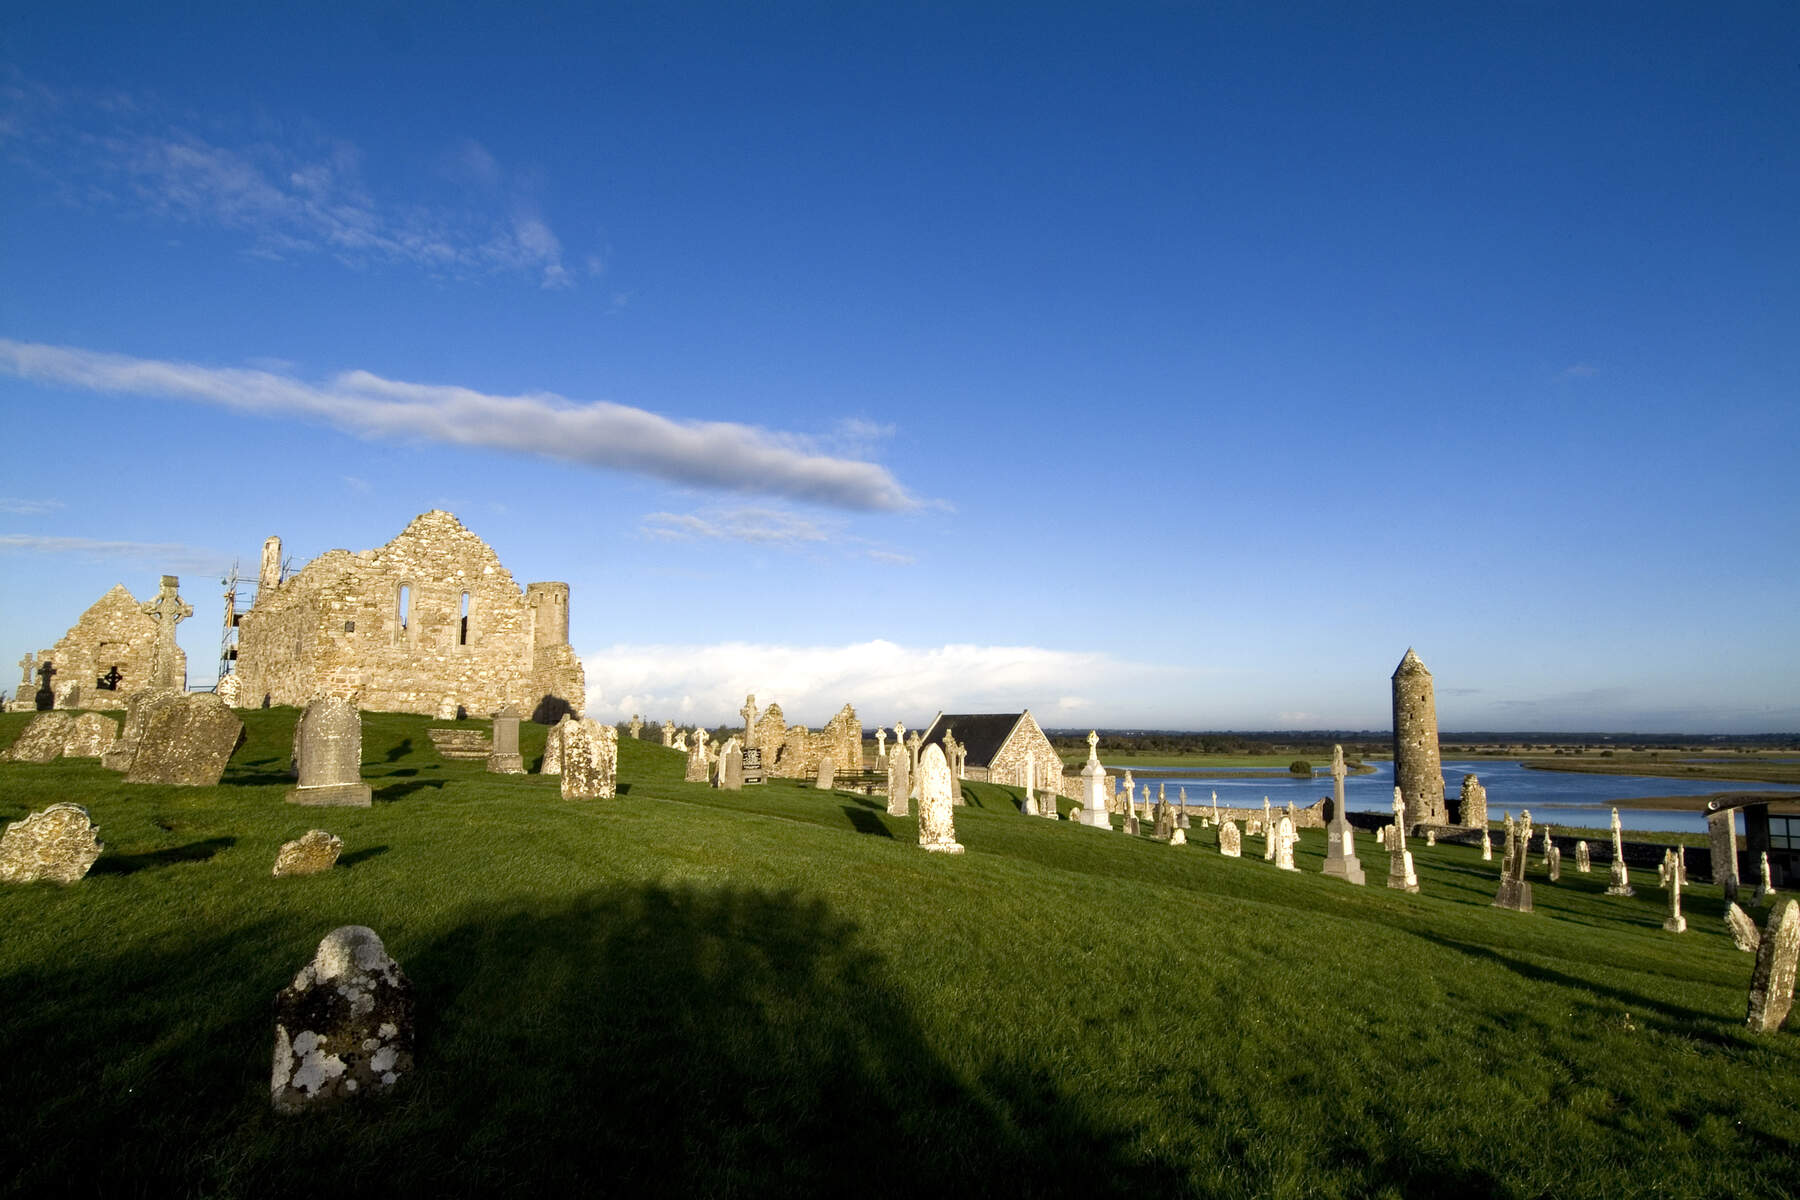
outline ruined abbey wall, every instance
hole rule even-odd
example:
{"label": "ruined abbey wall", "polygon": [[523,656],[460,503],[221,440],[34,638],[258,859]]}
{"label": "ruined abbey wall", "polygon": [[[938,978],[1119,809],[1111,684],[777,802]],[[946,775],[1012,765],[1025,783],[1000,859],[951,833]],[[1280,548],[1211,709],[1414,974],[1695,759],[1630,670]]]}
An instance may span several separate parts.
{"label": "ruined abbey wall", "polygon": [[[55,667],[52,686],[57,708],[124,709],[127,692],[149,685],[157,623],[122,584],[117,584],[92,605],[54,646],[39,655],[39,662],[47,660]],[[96,681],[116,665],[121,676],[116,691],[97,688]],[[186,657],[177,645],[174,650],[177,679],[186,680]],[[21,692],[20,701],[30,703],[31,692]]]}
{"label": "ruined abbey wall", "polygon": [[774,778],[805,778],[814,776],[825,756],[833,758],[837,773],[860,772],[863,767],[863,729],[854,708],[847,703],[820,731],[815,732],[802,725],[787,726],[780,705],[771,703],[755,720],[755,745],[761,749],[765,771]]}
{"label": "ruined abbey wall", "polygon": [[565,712],[582,713],[585,693],[584,673],[568,642],[568,588],[562,584],[534,584],[524,593],[489,546],[446,511],[423,513],[388,545],[359,553],[333,549],[272,588],[260,588],[254,606],[240,618],[238,669],[241,704],[305,705],[314,695],[356,695],[365,710],[432,714],[456,705],[483,716],[510,704],[525,716],[554,721]]}

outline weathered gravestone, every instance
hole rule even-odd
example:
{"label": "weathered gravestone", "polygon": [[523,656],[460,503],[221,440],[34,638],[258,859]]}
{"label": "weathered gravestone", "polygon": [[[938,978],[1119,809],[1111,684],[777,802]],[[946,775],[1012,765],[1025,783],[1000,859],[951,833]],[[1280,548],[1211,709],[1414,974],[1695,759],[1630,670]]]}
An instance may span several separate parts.
{"label": "weathered gravestone", "polygon": [[104,849],[87,809],[71,803],[58,803],[8,825],[0,836],[0,883],[29,883],[47,880],[70,885],[83,878]]}
{"label": "weathered gravestone", "polygon": [[673,748],[675,739],[675,725],[673,721],[665,720],[661,727],[662,743],[663,747]]}
{"label": "weathered gravestone", "polygon": [[894,816],[905,816],[909,814],[909,796],[911,789],[910,756],[897,742],[896,751],[888,756],[888,769],[887,814]]}
{"label": "weathered gravestone", "polygon": [[743,752],[734,738],[727,742],[726,748],[722,754],[718,776],[718,785],[724,790],[741,790],[744,781]]}
{"label": "weathered gravestone", "polygon": [[1629,882],[1629,873],[1625,862],[1622,844],[1622,828],[1617,808],[1613,808],[1611,813],[1612,855],[1609,884],[1605,894],[1616,896],[1633,896],[1635,893]]}
{"label": "weathered gravestone", "polygon": [[215,683],[214,694],[231,707],[239,707],[241,698],[241,681],[238,675],[231,673],[223,676]]}
{"label": "weathered gravestone", "polygon": [[1490,832],[1486,827],[1482,832],[1482,861],[1491,861],[1493,856],[1493,851]]}
{"label": "weathered gravestone", "polygon": [[485,768],[492,773],[521,774],[525,771],[519,748],[519,728],[521,716],[513,706],[507,705],[492,716],[492,746]]}
{"label": "weathered gravestone", "polygon": [[1333,795],[1332,816],[1327,829],[1327,852],[1321,872],[1357,885],[1365,885],[1365,875],[1354,849],[1354,828],[1349,822],[1346,809],[1345,784],[1347,769],[1341,744],[1333,746],[1333,760],[1331,770],[1333,781]]}
{"label": "weathered gravestone", "polygon": [[349,1098],[383,1094],[413,1069],[414,1004],[410,982],[370,928],[346,925],[334,930],[321,941],[313,959],[275,999],[276,1031],[271,1082],[271,1102],[277,1113],[292,1114],[328,1106]]}
{"label": "weathered gravestone", "polygon": [[1591,869],[1591,853],[1587,842],[1583,840],[1577,843],[1576,852],[1576,868],[1579,873],[1589,873]]}
{"label": "weathered gravestone", "polygon": [[954,854],[963,853],[964,848],[955,841],[953,792],[955,785],[942,749],[935,743],[922,750],[920,768],[919,845],[927,851]]}
{"label": "weathered gravestone", "polygon": [[1800,902],[1790,900],[1776,905],[1763,931],[1750,986],[1747,1023],[1754,1032],[1773,1033],[1781,1027],[1792,1005],[1795,985],[1797,960],[1800,960]]}
{"label": "weathered gravestone", "polygon": [[124,779],[126,783],[216,787],[233,752],[243,739],[243,721],[213,693],[185,694],[150,706],[143,734]]}
{"label": "weathered gravestone", "polygon": [[641,733],[643,725],[640,715],[634,714],[630,720],[629,729],[630,736],[635,740],[641,739]]}
{"label": "weathered gravestone", "polygon": [[1670,849],[1665,856],[1665,883],[1668,913],[1663,925],[1665,931],[1676,933],[1685,932],[1687,927],[1681,908],[1682,875],[1676,853]]}
{"label": "weathered gravestone", "polygon": [[746,746],[742,754],[742,780],[745,785],[760,785],[766,783],[766,773],[763,763],[763,753],[760,747]]}
{"label": "weathered gravestone", "polygon": [[63,747],[64,757],[99,759],[118,738],[118,726],[110,717],[96,712],[88,712],[74,720]]}
{"label": "weathered gravestone", "polygon": [[1755,923],[1734,901],[1728,904],[1724,919],[1730,932],[1734,945],[1741,951],[1755,953],[1760,945],[1761,935]]}
{"label": "weathered gravestone", "polygon": [[122,734],[101,757],[101,765],[108,769],[124,772],[129,769],[151,715],[157,708],[180,699],[183,693],[177,689],[145,688],[129,694],[126,701],[127,709]]}
{"label": "weathered gravestone", "polygon": [[1524,879],[1530,851],[1531,821],[1529,809],[1521,813],[1519,829],[1515,838],[1511,815],[1507,816],[1508,835],[1499,891],[1492,906],[1523,912],[1533,912],[1531,885]]}
{"label": "weathered gravestone", "polygon": [[613,726],[600,724],[591,717],[569,723],[564,732],[562,754],[561,795],[563,799],[597,799],[614,798],[617,787],[617,729]]}
{"label": "weathered gravestone", "polygon": [[1285,814],[1278,819],[1275,841],[1275,863],[1280,870],[1296,871],[1293,854],[1297,837],[1293,820]]}
{"label": "weathered gravestone", "polygon": [[1737,866],[1736,815],[1734,809],[1709,814],[1707,819],[1713,881],[1722,887],[1724,897],[1728,902],[1736,900],[1739,886]]}
{"label": "weathered gravestone", "polygon": [[309,875],[322,872],[334,866],[342,850],[343,841],[326,831],[314,829],[309,831],[300,838],[284,843],[280,848],[272,872],[274,877]]}
{"label": "weathered gravestone", "polygon": [[284,796],[286,802],[311,806],[371,807],[372,799],[371,787],[361,781],[361,719],[356,702],[339,696],[324,696],[311,701],[296,724],[295,757],[298,785]]}
{"label": "weathered gravestone", "polygon": [[1474,774],[1465,774],[1462,781],[1458,807],[1458,824],[1467,827],[1485,827],[1488,823],[1488,806],[1486,789]]}
{"label": "weathered gravestone", "polygon": [[547,732],[544,752],[540,764],[540,775],[560,775],[562,771],[563,742],[568,726],[574,723],[575,718],[569,714],[564,714],[556,725]]}
{"label": "weathered gravestone", "polygon": [[42,764],[50,762],[62,756],[66,744],[74,725],[74,720],[68,713],[57,711],[44,711],[34,717],[14,742],[0,757],[4,761]]}
{"label": "weathered gravestone", "polygon": [[1170,845],[1175,846],[1185,845],[1187,843],[1186,832],[1177,824],[1172,827],[1170,835],[1168,840]]}
{"label": "weathered gravestone", "polygon": [[[1561,848],[1551,841],[1546,848],[1546,867],[1547,877],[1550,882],[1560,882]],[[1546,841],[1550,840],[1547,832],[1546,832]]]}
{"label": "weathered gravestone", "polygon": [[1089,756],[1081,772],[1083,783],[1083,793],[1080,819],[1082,823],[1098,828],[1111,829],[1104,790],[1106,778],[1104,769],[1097,757],[1098,734],[1094,730],[1088,736]]}
{"label": "weathered gravestone", "polygon": [[684,782],[707,783],[710,779],[710,773],[707,752],[708,739],[704,733],[696,730],[690,746],[686,746],[687,754],[684,777]]}
{"label": "weathered gravestone", "polygon": [[1759,882],[1753,897],[1753,903],[1760,906],[1768,904],[1773,896],[1777,894],[1773,885],[1768,855],[1765,850],[1760,857],[1760,867]]}
{"label": "weathered gravestone", "polygon": [[1262,828],[1264,840],[1264,861],[1273,861],[1275,856],[1275,838],[1277,830],[1269,799],[1266,795],[1263,799],[1264,816],[1262,823]]}
{"label": "weathered gravestone", "polygon": [[1420,889],[1411,852],[1406,848],[1405,819],[1406,808],[1401,788],[1395,786],[1393,804],[1395,820],[1389,828],[1388,845],[1390,860],[1388,887],[1416,894]]}
{"label": "weathered gravestone", "polygon": [[1426,845],[1429,847],[1436,847],[1436,835],[1435,826],[1426,830]]}
{"label": "weathered gravestone", "polygon": [[1219,827],[1218,837],[1220,853],[1228,857],[1241,857],[1241,833],[1235,820],[1226,820]]}

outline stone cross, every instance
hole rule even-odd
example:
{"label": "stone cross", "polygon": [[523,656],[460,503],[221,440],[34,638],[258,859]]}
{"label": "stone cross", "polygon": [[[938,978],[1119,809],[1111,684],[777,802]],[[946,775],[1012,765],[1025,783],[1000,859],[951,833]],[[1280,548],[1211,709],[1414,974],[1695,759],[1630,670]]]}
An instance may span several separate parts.
{"label": "stone cross", "polygon": [[1097,747],[1098,739],[1097,732],[1091,730],[1087,738],[1089,749],[1089,762],[1097,762]]}
{"label": "stone cross", "polygon": [[161,578],[161,590],[155,599],[141,606],[141,611],[157,621],[148,686],[154,687],[184,687],[185,679],[176,678],[176,623],[193,616],[193,609],[179,598],[177,593],[178,577],[164,574]]}
{"label": "stone cross", "polygon": [[885,727],[878,727],[876,736],[878,744],[877,762],[884,761],[886,757],[886,741],[887,735]]}
{"label": "stone cross", "polygon": [[26,692],[33,690],[33,668],[36,663],[36,655],[28,652],[19,662],[22,674],[18,692],[21,699]]}
{"label": "stone cross", "polygon": [[1613,852],[1609,883],[1605,894],[1619,896],[1631,896],[1635,894],[1630,884],[1622,846],[1622,828],[1617,808],[1612,808],[1611,821]]}
{"label": "stone cross", "polygon": [[1334,786],[1334,800],[1333,817],[1328,829],[1327,853],[1322,869],[1323,873],[1344,879],[1348,882],[1359,885],[1365,883],[1365,877],[1355,853],[1352,828],[1347,818],[1345,792],[1346,767],[1341,745],[1334,745],[1332,771]]}
{"label": "stone cross", "polygon": [[755,747],[755,720],[757,712],[754,694],[749,694],[746,698],[745,704],[739,711],[745,722],[745,748]]}
{"label": "stone cross", "polygon": [[1420,891],[1412,856],[1405,843],[1405,820],[1406,806],[1401,787],[1395,786],[1394,791],[1393,809],[1395,818],[1387,844],[1390,855],[1390,872],[1388,882],[1390,888],[1415,893]]}
{"label": "stone cross", "polygon": [[1663,924],[1663,930],[1674,933],[1686,932],[1687,924],[1681,909],[1682,876],[1675,851],[1671,850],[1666,853],[1667,880],[1665,886],[1667,891],[1668,914]]}

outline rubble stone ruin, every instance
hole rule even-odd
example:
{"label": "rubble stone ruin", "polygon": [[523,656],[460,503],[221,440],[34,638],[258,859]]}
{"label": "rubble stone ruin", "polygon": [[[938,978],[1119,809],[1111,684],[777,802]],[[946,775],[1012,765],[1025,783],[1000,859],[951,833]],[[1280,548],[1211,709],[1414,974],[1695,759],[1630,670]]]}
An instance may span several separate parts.
{"label": "rubble stone ruin", "polygon": [[1475,774],[1465,774],[1462,781],[1458,803],[1458,824],[1465,827],[1486,827],[1489,819],[1486,789]]}
{"label": "rubble stone ruin", "polygon": [[1432,676],[1413,649],[1409,648],[1392,676],[1394,779],[1407,799],[1407,814],[1413,825],[1448,825]]}
{"label": "rubble stone ruin", "polygon": [[368,807],[372,804],[371,787],[361,781],[361,718],[357,703],[347,698],[332,696],[316,699],[305,709],[296,726],[295,751],[298,785],[286,794],[285,801],[302,805]]}
{"label": "rubble stone ruin", "polygon": [[276,1021],[270,1097],[276,1113],[293,1114],[385,1092],[413,1070],[414,1002],[410,982],[373,931],[360,925],[334,929],[320,943],[313,958],[275,999]]}
{"label": "rubble stone ruin", "polygon": [[[175,639],[175,625],[193,612],[176,594],[177,577],[163,576],[161,593],[145,604],[136,600],[123,584],[116,584],[85,610],[55,645],[20,662],[25,677],[7,709],[27,712],[37,707],[123,710],[130,692],[153,686],[186,687],[186,658]],[[45,692],[41,705],[36,693]]]}
{"label": "rubble stone ruin", "polygon": [[318,694],[358,694],[364,709],[434,715],[446,704],[488,714],[510,705],[544,725],[583,711],[585,683],[581,664],[568,643],[569,589],[564,582],[531,583],[522,591],[490,547],[449,513],[436,510],[419,515],[387,545],[367,551],[330,550],[284,580],[278,575],[279,539],[270,539],[277,569],[265,569],[253,605],[240,617],[237,666],[242,704],[302,705]]}

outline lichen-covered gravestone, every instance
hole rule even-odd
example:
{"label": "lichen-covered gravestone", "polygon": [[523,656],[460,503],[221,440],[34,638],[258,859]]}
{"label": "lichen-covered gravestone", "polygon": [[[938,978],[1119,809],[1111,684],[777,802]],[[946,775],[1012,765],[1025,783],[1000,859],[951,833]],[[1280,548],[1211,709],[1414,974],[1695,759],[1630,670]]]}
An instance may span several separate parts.
{"label": "lichen-covered gravestone", "polygon": [[1797,963],[1800,959],[1800,903],[1790,900],[1775,907],[1763,932],[1750,987],[1747,1023],[1753,1031],[1761,1033],[1774,1032],[1781,1027],[1792,1005],[1795,985]]}
{"label": "lichen-covered gravestone", "polygon": [[544,751],[539,773],[545,775],[560,775],[562,771],[563,743],[567,728],[575,721],[571,715],[565,714],[558,723],[547,732]]}
{"label": "lichen-covered gravestone", "polygon": [[1241,833],[1235,820],[1226,820],[1219,827],[1218,839],[1220,854],[1229,857],[1241,857]]}
{"label": "lichen-covered gravestone", "polygon": [[31,763],[48,763],[62,756],[75,720],[68,713],[57,711],[45,711],[34,717],[17,739],[0,756],[5,761]]}
{"label": "lichen-covered gravestone", "polygon": [[243,721],[213,693],[185,694],[150,707],[143,734],[124,779],[128,783],[170,784],[184,786],[217,786],[230,757],[243,738]]}
{"label": "lichen-covered gravestone", "polygon": [[271,874],[277,877],[316,874],[334,867],[342,849],[343,841],[326,831],[313,829],[298,839],[284,843],[280,849]]}
{"label": "lichen-covered gravestone", "polygon": [[368,807],[372,805],[371,787],[361,782],[361,716],[355,701],[331,695],[311,701],[296,724],[295,752],[298,786],[286,793],[285,801],[302,805]]}
{"label": "lichen-covered gravestone", "polygon": [[829,791],[834,789],[836,764],[832,756],[827,755],[822,758],[819,765],[815,782],[815,789],[823,791]]}
{"label": "lichen-covered gravestone", "polygon": [[1709,814],[1707,818],[1713,881],[1721,886],[1725,901],[1736,901],[1738,891],[1736,827],[1736,813],[1732,809]]}
{"label": "lichen-covered gravestone", "polygon": [[414,1006],[410,982],[370,928],[346,925],[334,930],[321,941],[313,959],[275,999],[276,1031],[271,1081],[271,1102],[277,1113],[292,1114],[326,1106],[357,1096],[381,1094],[411,1072],[413,1064]]}
{"label": "lichen-covered gravestone", "polygon": [[1761,936],[1757,926],[1735,902],[1730,902],[1724,918],[1729,929],[1734,945],[1741,951],[1755,953],[1759,948]]}
{"label": "lichen-covered gravestone", "polygon": [[561,794],[563,799],[597,799],[614,798],[617,786],[617,729],[610,725],[601,725],[591,717],[569,724],[564,733],[562,756]]}
{"label": "lichen-covered gravestone", "polygon": [[888,757],[888,777],[887,814],[894,816],[906,816],[909,812],[909,795],[911,788],[910,755],[902,750],[898,750]]}
{"label": "lichen-covered gravestone", "polygon": [[65,757],[99,759],[117,739],[118,727],[111,718],[96,712],[88,712],[74,720],[64,744],[63,753]]}
{"label": "lichen-covered gravestone", "polygon": [[509,704],[494,714],[492,720],[492,746],[487,762],[487,770],[492,773],[524,774],[523,760],[519,750],[519,734],[520,714]]}
{"label": "lichen-covered gravestone", "polygon": [[1576,868],[1579,873],[1589,873],[1591,869],[1591,853],[1587,842],[1583,840],[1577,843],[1576,852]]}
{"label": "lichen-covered gravestone", "polygon": [[101,757],[101,765],[109,770],[126,771],[130,768],[150,717],[161,706],[179,700],[184,694],[177,689],[145,688],[132,693],[126,699],[127,711],[122,733],[114,743]]}
{"label": "lichen-covered gravestone", "polygon": [[697,783],[709,782],[710,774],[706,749],[708,740],[704,734],[696,730],[692,743],[689,747],[684,778],[686,782]]}
{"label": "lichen-covered gravestone", "polygon": [[1296,871],[1293,854],[1297,836],[1292,819],[1285,814],[1278,819],[1275,840],[1275,863],[1280,870]]}
{"label": "lichen-covered gravestone", "polygon": [[0,883],[30,883],[46,880],[70,885],[84,877],[104,848],[86,808],[70,803],[60,803],[7,825],[0,837]]}
{"label": "lichen-covered gravestone", "polygon": [[1516,839],[1513,835],[1512,820],[1509,813],[1507,817],[1509,835],[1499,891],[1492,906],[1523,912],[1533,912],[1532,886],[1524,879],[1530,851],[1531,819],[1528,809],[1522,813]]}
{"label": "lichen-covered gravestone", "polygon": [[1606,895],[1621,896],[1632,896],[1636,894],[1630,884],[1622,846],[1622,827],[1617,807],[1611,813],[1612,851],[1613,856],[1610,867],[1609,885],[1606,890]]}
{"label": "lichen-covered gravestone", "polygon": [[925,850],[959,855],[965,848],[955,841],[953,789],[954,784],[947,761],[941,748],[935,743],[926,747],[921,755],[920,772],[919,844]]}
{"label": "lichen-covered gravestone", "polygon": [[1665,884],[1668,908],[1668,915],[1663,924],[1665,931],[1677,933],[1685,932],[1687,927],[1685,918],[1681,910],[1682,873],[1680,869],[1678,855],[1672,850],[1667,852]]}
{"label": "lichen-covered gravestone", "polygon": [[725,790],[741,790],[744,783],[743,752],[735,737],[730,739],[721,754],[718,776],[718,786]]}

